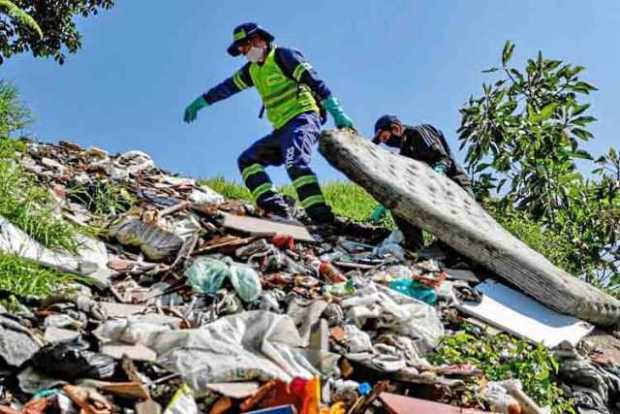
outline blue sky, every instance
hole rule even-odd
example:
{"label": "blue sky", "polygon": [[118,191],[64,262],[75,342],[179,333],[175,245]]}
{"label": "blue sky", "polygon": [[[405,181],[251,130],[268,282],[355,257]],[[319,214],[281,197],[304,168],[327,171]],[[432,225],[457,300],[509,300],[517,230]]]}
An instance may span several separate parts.
{"label": "blue sky", "polygon": [[[34,59],[29,55],[16,56],[0,67],[0,77],[13,82],[37,118],[30,130],[42,141],[70,140],[86,146],[94,145],[114,152],[139,148],[151,154],[162,168],[198,177],[221,175],[239,180],[235,159],[242,150],[271,130],[267,121],[258,119],[260,102],[255,90],[246,91],[200,112],[197,122],[187,125],[182,122],[183,108],[199,94],[232,74],[245,60],[226,55],[233,27],[241,22],[256,21],[272,32],[280,45],[299,48],[336,95],[361,132],[368,136],[376,118],[384,113],[397,113],[407,123],[429,122],[443,129],[455,153],[458,147],[456,133],[460,120],[458,109],[471,94],[479,94],[486,76],[480,70],[496,65],[504,42],[509,39],[517,44],[513,60],[518,64],[542,50],[545,55],[588,67],[583,77],[601,89],[590,97],[592,113],[600,120],[591,127],[597,137],[584,147],[596,155],[618,145],[617,130],[620,90],[620,2],[609,0],[586,2],[574,0],[529,0],[507,1],[483,0],[368,1],[360,0],[295,2],[291,1],[221,2],[200,0],[164,1],[137,1],[119,0],[113,9],[78,23],[83,36],[83,49],[59,66],[51,60]],[[343,178],[316,152],[312,165],[322,181]],[[269,170],[277,184],[288,181],[283,168]]]}

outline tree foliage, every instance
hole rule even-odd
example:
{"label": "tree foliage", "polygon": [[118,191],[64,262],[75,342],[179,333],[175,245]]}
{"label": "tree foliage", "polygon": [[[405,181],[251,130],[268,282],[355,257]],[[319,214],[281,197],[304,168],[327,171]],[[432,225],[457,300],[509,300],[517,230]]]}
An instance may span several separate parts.
{"label": "tree foliage", "polygon": [[31,115],[29,111],[20,100],[17,89],[11,84],[0,79],[0,138],[9,138],[12,134],[21,130],[31,122]]}
{"label": "tree foliage", "polygon": [[[617,151],[613,148],[605,155],[596,160],[580,146],[594,137],[587,127],[597,119],[589,114],[590,104],[582,102],[583,97],[596,90],[593,85],[578,78],[584,67],[546,58],[539,52],[536,58],[528,60],[523,71],[510,64],[515,45],[507,41],[502,52],[501,66],[483,71],[497,77],[493,83],[484,83],[482,96],[470,99],[460,111],[462,115],[460,134],[461,148],[467,146],[466,164],[474,182],[474,187],[479,197],[493,200],[499,214],[511,214],[516,211],[571,244],[569,249],[562,249],[567,254],[561,261],[566,269],[587,279],[608,287],[620,282],[618,268],[620,261],[618,250],[620,231],[620,168]],[[578,160],[593,168],[587,179],[577,168]]]}
{"label": "tree foliage", "polygon": [[0,0],[0,64],[8,57],[30,50],[35,57],[52,57],[60,64],[64,63],[67,52],[74,53],[81,47],[81,37],[74,21],[75,16],[87,17],[98,14],[99,10],[112,8],[115,0],[12,0]]}
{"label": "tree foliage", "polygon": [[11,1],[7,0],[0,0],[0,9],[16,22],[16,23],[28,28],[36,32],[40,39],[43,37],[43,33],[40,27],[36,21],[27,13],[20,8]]}

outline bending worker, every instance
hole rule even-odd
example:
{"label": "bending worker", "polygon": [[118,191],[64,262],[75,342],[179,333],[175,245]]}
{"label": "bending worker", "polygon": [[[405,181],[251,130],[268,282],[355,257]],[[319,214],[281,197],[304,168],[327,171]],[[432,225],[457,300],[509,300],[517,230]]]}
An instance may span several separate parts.
{"label": "bending worker", "polygon": [[[442,132],[429,124],[423,124],[415,126],[404,125],[395,115],[384,115],[375,122],[375,134],[372,142],[376,144],[383,144],[400,149],[400,155],[426,163],[436,172],[447,176],[472,195],[471,182],[465,171],[453,157],[449,147]],[[415,251],[423,246],[422,230],[397,215],[393,213],[394,221],[405,237],[405,243],[408,248]],[[380,205],[372,212],[372,220],[376,222],[384,216],[386,209]]]}
{"label": "bending worker", "polygon": [[232,76],[194,100],[185,110],[184,119],[188,123],[194,121],[199,110],[253,86],[257,89],[263,103],[267,116],[274,129],[271,133],[255,142],[238,157],[238,165],[245,183],[255,199],[258,206],[267,211],[270,215],[290,219],[289,209],[282,196],[276,192],[270,178],[265,171],[265,166],[278,166],[284,164],[302,205],[310,218],[317,223],[331,223],[335,219],[331,209],[326,203],[316,176],[310,167],[312,151],[319,138],[322,121],[321,109],[325,108],[332,116],[338,128],[353,128],[352,120],[346,115],[335,97],[299,51],[276,46],[272,35],[255,23],[245,23],[236,27],[233,32],[233,41],[227,51],[232,56],[244,55],[249,61]]}

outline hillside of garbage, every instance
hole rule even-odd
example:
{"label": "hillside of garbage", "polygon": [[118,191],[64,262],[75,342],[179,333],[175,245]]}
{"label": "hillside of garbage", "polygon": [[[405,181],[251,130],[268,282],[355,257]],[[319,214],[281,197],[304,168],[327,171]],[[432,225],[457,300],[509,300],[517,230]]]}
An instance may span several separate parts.
{"label": "hillside of garbage", "polygon": [[[73,231],[68,242],[54,245],[14,209],[0,216],[0,413],[120,413],[307,413],[544,413],[620,413],[620,334],[548,308],[470,258],[465,258],[444,243],[432,243],[416,253],[404,249],[400,232],[339,217],[334,225],[314,225],[299,210],[295,221],[273,221],[248,201],[227,198],[200,182],[159,168],[148,154],[137,150],[112,155],[100,148],[85,148],[69,142],[50,144],[27,141],[22,148],[0,160],[8,174],[24,176],[45,193],[28,209],[47,209]],[[11,194],[12,184],[5,179],[0,194]]]}

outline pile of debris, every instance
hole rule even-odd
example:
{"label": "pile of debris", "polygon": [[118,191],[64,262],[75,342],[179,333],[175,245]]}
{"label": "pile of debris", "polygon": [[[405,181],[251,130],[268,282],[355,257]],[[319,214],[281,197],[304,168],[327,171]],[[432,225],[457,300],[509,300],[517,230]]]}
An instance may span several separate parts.
{"label": "pile of debris", "polygon": [[[620,342],[610,334],[591,335],[594,326],[570,316],[559,314],[493,278],[493,274],[448,249],[435,246],[414,254],[403,249],[399,232],[343,221],[341,226],[315,226],[265,220],[251,204],[226,198],[192,179],[172,175],[158,168],[147,154],[135,150],[112,157],[103,150],[62,142],[58,145],[30,143],[20,163],[55,195],[59,214],[78,225],[106,227],[99,240],[81,234],[78,254],[49,250],[0,216],[0,251],[25,257],[61,271],[81,275],[83,282],[48,298],[19,298],[20,311],[0,310],[0,413],[79,412],[101,414],[123,411],[142,414],[171,413],[379,413],[481,412],[544,413],[524,392],[518,380],[487,382],[482,371],[471,364],[433,366],[425,357],[444,337],[466,322],[494,328],[557,349],[562,383],[580,413],[617,412],[620,399]],[[474,391],[479,398],[464,408],[460,395]],[[106,205],[105,195],[118,194],[113,205]]]}

